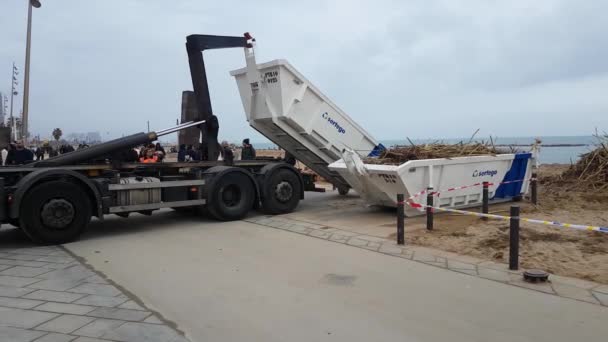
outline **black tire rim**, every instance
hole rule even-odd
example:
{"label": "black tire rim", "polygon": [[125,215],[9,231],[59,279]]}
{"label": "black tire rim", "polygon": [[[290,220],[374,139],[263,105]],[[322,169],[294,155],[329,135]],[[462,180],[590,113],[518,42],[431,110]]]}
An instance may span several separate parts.
{"label": "black tire rim", "polygon": [[223,204],[227,207],[234,207],[238,205],[241,201],[242,196],[240,188],[237,185],[231,184],[222,188],[220,192],[221,199]]}
{"label": "black tire rim", "polygon": [[281,181],[283,182],[278,183],[276,187],[275,188],[275,198],[279,201],[283,203],[286,203],[292,198],[294,190],[290,182],[285,181]]}
{"label": "black tire rim", "polygon": [[40,215],[41,221],[44,226],[57,230],[62,230],[67,228],[73,221],[76,215],[74,207],[70,202],[62,198],[57,199],[52,199],[46,202],[43,206]]}

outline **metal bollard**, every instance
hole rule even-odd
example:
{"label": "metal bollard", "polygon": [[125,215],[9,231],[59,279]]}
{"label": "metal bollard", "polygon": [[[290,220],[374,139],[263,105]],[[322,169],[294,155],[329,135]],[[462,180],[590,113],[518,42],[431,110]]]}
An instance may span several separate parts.
{"label": "metal bollard", "polygon": [[510,211],[510,219],[509,242],[509,270],[518,270],[519,266],[519,236],[520,220],[519,213],[520,215],[520,210],[519,206],[511,206]]}
{"label": "metal bollard", "polygon": [[427,203],[426,212],[427,216],[426,229],[429,230],[433,230],[433,201],[433,188],[428,186],[427,191]]}
{"label": "metal bollard", "polygon": [[[482,213],[484,214],[488,214],[489,210],[489,182],[485,181],[483,182],[482,199]],[[486,221],[489,219],[486,217],[482,217],[482,220]]]}
{"label": "metal bollard", "polygon": [[532,173],[532,176],[530,180],[531,194],[531,200],[532,204],[536,205],[538,204],[537,191],[537,175],[536,173]]}
{"label": "metal bollard", "polygon": [[398,194],[397,197],[397,244],[400,245],[404,245],[404,195],[402,194]]}

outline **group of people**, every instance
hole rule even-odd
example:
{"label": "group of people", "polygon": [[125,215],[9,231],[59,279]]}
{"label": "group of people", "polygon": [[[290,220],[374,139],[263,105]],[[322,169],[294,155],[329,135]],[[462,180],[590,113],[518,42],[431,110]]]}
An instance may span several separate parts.
{"label": "group of people", "polygon": [[144,147],[139,150],[139,162],[144,163],[155,163],[160,162],[164,159],[165,155],[165,150],[159,142],[155,144],[150,144]]}
{"label": "group of people", "polygon": [[[21,165],[29,163],[35,160],[43,160],[47,153],[50,157],[74,151],[74,147],[70,145],[63,145],[58,149],[54,149],[49,146],[34,147],[31,149],[26,148],[22,141],[15,141],[9,145],[9,147],[2,150],[1,157],[1,165]],[[139,149],[130,149],[124,152],[120,159],[125,162],[130,162],[153,163],[162,162],[166,155],[165,150],[160,143],[143,146]],[[177,153],[177,158],[178,162],[182,162],[208,160],[206,156],[206,149],[203,144],[197,149],[192,145],[181,144]],[[249,139],[244,139],[242,143],[241,154],[241,160],[253,160],[256,156],[256,152],[254,148],[250,143]],[[232,147],[228,142],[224,141],[221,145],[220,152],[223,160],[231,163],[234,159],[234,152]],[[89,147],[87,144],[78,144],[78,150]]]}
{"label": "group of people", "polygon": [[[180,162],[199,161],[204,160],[208,160],[208,157],[206,156],[207,150],[205,145],[202,143],[198,149],[192,145],[180,144],[176,161]],[[250,143],[250,139],[243,139],[241,151],[241,160],[253,160],[256,156],[256,152],[254,148]],[[219,152],[223,160],[230,162],[234,159],[234,153],[232,145],[225,141],[220,144]]]}
{"label": "group of people", "polygon": [[[58,148],[54,148],[46,144],[39,146],[32,146],[29,148],[25,147],[22,141],[14,141],[6,148],[2,149],[1,154],[2,160],[0,161],[1,165],[9,166],[12,165],[21,165],[31,163],[29,162],[44,160],[46,155],[53,157],[62,154],[71,152],[75,150],[73,146],[69,144],[62,145]],[[90,146],[86,144],[79,144],[78,149],[88,148]]]}

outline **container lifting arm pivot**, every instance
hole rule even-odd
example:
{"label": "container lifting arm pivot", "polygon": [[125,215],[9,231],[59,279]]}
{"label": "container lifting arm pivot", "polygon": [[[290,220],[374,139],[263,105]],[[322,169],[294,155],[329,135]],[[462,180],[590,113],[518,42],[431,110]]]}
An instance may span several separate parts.
{"label": "container lifting arm pivot", "polygon": [[218,145],[217,137],[219,126],[217,119],[213,114],[206,73],[203,56],[203,51],[212,49],[233,48],[237,47],[248,48],[252,46],[250,41],[254,40],[249,33],[245,33],[242,37],[234,36],[194,35],[187,36],[186,41],[186,45],[189,61],[190,70],[196,101],[198,112],[198,116],[195,121],[206,120],[206,123],[202,125],[204,145],[207,149],[207,153],[209,160],[217,160],[218,156]]}

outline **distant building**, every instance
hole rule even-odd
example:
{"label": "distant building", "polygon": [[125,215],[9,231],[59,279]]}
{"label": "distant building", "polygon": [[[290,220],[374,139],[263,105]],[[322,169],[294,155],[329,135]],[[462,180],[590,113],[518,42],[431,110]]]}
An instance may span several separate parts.
{"label": "distant building", "polygon": [[80,143],[84,143],[91,144],[100,143],[102,139],[101,136],[100,132],[89,132],[85,133],[70,133],[65,136],[66,140],[73,142]]}
{"label": "distant building", "polygon": [[86,142],[90,144],[91,143],[100,143],[102,139],[101,136],[102,135],[98,132],[88,132],[86,135]]}

